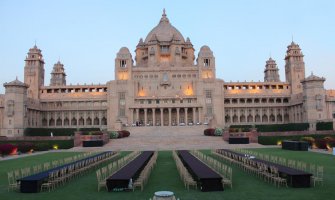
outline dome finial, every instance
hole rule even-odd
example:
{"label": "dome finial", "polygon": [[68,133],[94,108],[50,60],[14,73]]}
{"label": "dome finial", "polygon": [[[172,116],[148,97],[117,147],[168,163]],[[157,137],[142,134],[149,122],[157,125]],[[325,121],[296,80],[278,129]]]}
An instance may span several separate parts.
{"label": "dome finial", "polygon": [[164,7],[162,16],[165,17],[166,17],[166,11]]}
{"label": "dome finial", "polygon": [[165,8],[164,7],[163,12],[160,22],[169,22],[168,18],[167,17]]}

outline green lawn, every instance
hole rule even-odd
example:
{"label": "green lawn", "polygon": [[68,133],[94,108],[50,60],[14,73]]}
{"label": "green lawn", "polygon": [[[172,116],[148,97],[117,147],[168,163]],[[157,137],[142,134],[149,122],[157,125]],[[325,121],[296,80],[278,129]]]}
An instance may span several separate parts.
{"label": "green lawn", "polygon": [[[259,200],[280,199],[290,200],[305,199],[331,199],[333,195],[331,191],[335,186],[335,163],[334,156],[307,152],[286,151],[279,149],[255,149],[254,151],[276,155],[284,157],[322,165],[325,167],[325,179],[323,187],[309,188],[277,188],[251,175],[245,173],[238,168],[233,167],[233,189],[228,189],[222,192],[203,192],[192,189],[189,191],[185,190],[183,184],[180,180],[172,155],[171,151],[165,151],[159,152],[157,163],[143,192],[137,190],[134,192],[108,192],[104,190],[97,192],[97,186],[95,172],[92,172],[87,175],[73,181],[51,192],[28,194],[16,192],[7,192],[7,171],[26,166],[30,166],[47,161],[70,156],[76,153],[50,153],[13,160],[4,161],[0,161],[0,200],[5,199],[12,200],[19,199],[50,200],[69,199],[73,200],[96,199],[102,200],[105,199],[118,199],[125,200],[136,199],[143,200],[151,198],[155,191],[164,190],[173,191],[177,197],[183,200],[204,200],[227,199],[231,200],[238,199],[255,199]],[[208,150],[203,152],[210,154]]]}

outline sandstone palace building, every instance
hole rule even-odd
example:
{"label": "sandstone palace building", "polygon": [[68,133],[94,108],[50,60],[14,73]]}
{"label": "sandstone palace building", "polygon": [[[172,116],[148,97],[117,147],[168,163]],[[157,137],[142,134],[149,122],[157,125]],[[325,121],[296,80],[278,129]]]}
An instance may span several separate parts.
{"label": "sandstone palace building", "polygon": [[324,89],[325,78],[312,75],[305,77],[305,69],[304,56],[299,45],[293,42],[287,46],[285,58],[285,81],[281,81],[275,60],[269,58],[266,62],[264,72],[264,82],[229,82],[216,78],[216,67],[214,54],[208,46],[202,46],[197,56],[189,38],[185,39],[181,33],[172,25],[164,12],[157,26],[152,29],[146,37],[137,43],[134,58],[127,47],[122,47],[117,54],[115,60],[115,80],[110,81],[103,85],[67,85],[64,65],[58,61],[53,67],[49,86],[45,85],[45,77],[44,62],[42,52],[36,45],[30,49],[25,59],[24,74],[24,82],[16,80],[2,84],[5,88],[5,94],[0,95],[0,127],[2,136],[22,136],[25,128],[68,128],[95,127],[111,130],[119,129],[126,125],[159,126],[186,126],[209,123],[218,127],[226,127],[233,124],[275,124],[308,122],[312,131],[318,121],[332,121],[335,116],[335,91]]}

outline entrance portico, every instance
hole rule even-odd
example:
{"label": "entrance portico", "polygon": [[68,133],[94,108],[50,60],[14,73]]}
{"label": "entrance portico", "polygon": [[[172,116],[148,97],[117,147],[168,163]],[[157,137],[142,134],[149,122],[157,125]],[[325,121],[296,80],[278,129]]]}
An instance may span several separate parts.
{"label": "entrance portico", "polygon": [[131,123],[136,125],[140,124],[143,126],[176,126],[180,125],[180,126],[199,123],[202,122],[202,109],[199,107],[168,107],[164,108],[130,108],[130,117],[129,119]]}

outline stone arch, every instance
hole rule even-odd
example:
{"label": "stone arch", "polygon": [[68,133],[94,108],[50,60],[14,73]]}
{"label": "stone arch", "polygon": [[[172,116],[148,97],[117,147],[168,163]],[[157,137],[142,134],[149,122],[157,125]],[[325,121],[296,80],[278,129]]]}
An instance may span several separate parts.
{"label": "stone arch", "polygon": [[52,118],[50,118],[49,122],[49,126],[55,126],[55,120]]}
{"label": "stone arch", "polygon": [[261,122],[261,120],[260,115],[256,114],[255,118],[255,122]]}
{"label": "stone arch", "polygon": [[272,113],[270,116],[270,122],[275,122],[275,117]]}
{"label": "stone arch", "polygon": [[46,118],[43,118],[42,121],[42,126],[47,126],[48,122]]}
{"label": "stone arch", "polygon": [[92,120],[89,116],[86,120],[86,125],[92,125]]}
{"label": "stone arch", "polygon": [[101,120],[101,125],[107,125],[107,121],[106,117],[103,117]]}
{"label": "stone arch", "polygon": [[77,120],[74,116],[71,121],[71,125],[74,126],[78,125],[77,124]]}
{"label": "stone arch", "polygon": [[280,114],[277,115],[277,120],[278,122],[282,122],[282,115]]}
{"label": "stone arch", "polygon": [[238,118],[235,114],[233,117],[233,123],[237,123],[238,122]]}
{"label": "stone arch", "polygon": [[240,117],[240,122],[246,122],[246,118],[245,115],[242,114]]}
{"label": "stone arch", "polygon": [[62,121],[59,117],[56,121],[56,126],[62,126]]}
{"label": "stone arch", "polygon": [[231,119],[229,115],[226,115],[225,117],[225,121],[226,123],[230,123]]}
{"label": "stone arch", "polygon": [[80,117],[78,123],[80,125],[84,125],[84,121],[83,117]]}
{"label": "stone arch", "polygon": [[286,113],[284,116],[284,122],[287,123],[289,122],[289,115]]}
{"label": "stone arch", "polygon": [[66,117],[64,120],[64,126],[69,126],[70,122],[69,124],[69,119]]}
{"label": "stone arch", "polygon": [[253,122],[253,117],[250,113],[247,118],[247,122]]}
{"label": "stone arch", "polygon": [[262,117],[262,122],[268,122],[268,117],[265,113]]}
{"label": "stone arch", "polygon": [[100,125],[100,122],[98,117],[95,117],[94,120],[94,125]]}

